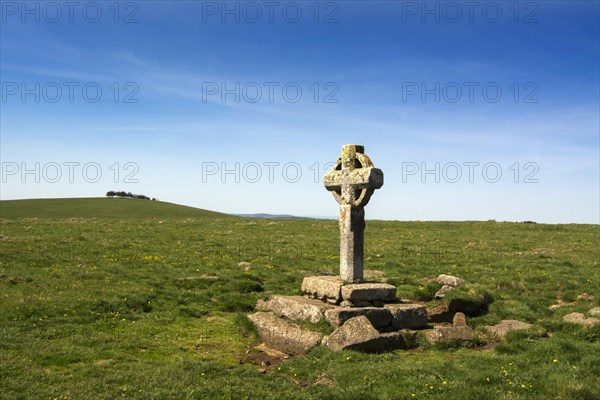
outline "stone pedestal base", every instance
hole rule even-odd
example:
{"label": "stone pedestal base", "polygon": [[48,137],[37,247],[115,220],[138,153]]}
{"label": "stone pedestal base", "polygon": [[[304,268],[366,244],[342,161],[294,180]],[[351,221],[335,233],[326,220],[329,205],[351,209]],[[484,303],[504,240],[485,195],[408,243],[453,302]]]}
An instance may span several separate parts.
{"label": "stone pedestal base", "polygon": [[351,349],[369,352],[378,352],[405,347],[404,333],[398,331],[402,329],[416,329],[424,327],[427,323],[427,311],[423,305],[400,303],[396,297],[396,288],[392,285],[381,283],[348,283],[338,277],[328,276],[304,277],[301,288],[305,296],[285,296],[275,295],[267,301],[259,301],[256,308],[271,313],[260,312],[250,316],[265,344],[270,347],[288,354],[302,354],[318,344],[323,335],[309,330],[291,322],[290,320],[301,320],[317,323],[325,319],[334,329],[333,333],[322,342],[333,350]]}

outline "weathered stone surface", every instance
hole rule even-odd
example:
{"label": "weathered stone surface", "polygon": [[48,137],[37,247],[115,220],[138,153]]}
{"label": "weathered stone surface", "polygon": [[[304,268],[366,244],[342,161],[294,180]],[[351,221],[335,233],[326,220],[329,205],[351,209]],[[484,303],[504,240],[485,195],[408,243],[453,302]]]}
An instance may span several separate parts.
{"label": "weathered stone surface", "polygon": [[303,329],[300,326],[282,318],[277,317],[273,313],[259,312],[248,316],[255,326],[261,339],[268,347],[285,353],[291,355],[298,355],[306,353],[312,348],[321,342],[323,335],[319,333]]}
{"label": "weathered stone surface", "polygon": [[493,326],[486,326],[485,329],[490,333],[500,337],[504,337],[508,332],[515,330],[522,330],[531,328],[532,324],[527,323],[516,320],[503,320],[497,324]]}
{"label": "weathered stone surface", "polygon": [[467,326],[467,323],[465,314],[461,312],[456,312],[453,318],[453,325],[458,326]]}
{"label": "weathered stone surface", "polygon": [[593,317],[600,317],[600,307],[594,307],[588,311],[588,314]]}
{"label": "weathered stone surface", "polygon": [[436,325],[432,331],[426,333],[426,340],[431,343],[445,342],[455,340],[472,340],[476,338],[475,331],[467,325],[465,314],[459,312],[454,315],[453,320],[453,326]]}
{"label": "weathered stone surface", "polygon": [[444,285],[436,292],[435,297],[436,299],[440,299],[444,297],[448,292],[454,289],[454,287],[449,285]]}
{"label": "weathered stone surface", "polygon": [[384,308],[368,307],[364,307],[360,308],[338,308],[325,311],[325,319],[329,322],[332,327],[336,328],[342,325],[347,321],[353,318],[361,315],[367,317],[367,318],[375,328],[380,328],[389,325],[392,319],[390,311]]}
{"label": "weathered stone surface", "polygon": [[341,326],[335,330],[327,337],[326,342],[327,347],[333,351],[338,351],[346,349],[362,351],[376,351],[377,344],[373,341],[378,338],[380,334],[373,326],[367,317],[363,316],[358,316],[348,320]]}
{"label": "weathered stone surface", "polygon": [[384,305],[384,309],[388,310],[391,314],[392,318],[392,326],[396,329],[410,329],[421,328],[427,324],[427,311],[424,306],[417,304],[388,304]]}
{"label": "weathered stone surface", "polygon": [[340,276],[344,281],[360,282],[363,278],[364,244],[364,209],[374,191],[383,185],[383,175],[382,171],[374,167],[370,159],[364,152],[364,146],[350,144],[343,146],[341,154],[332,170],[325,175],[324,184],[327,190],[331,191],[336,201],[340,204],[339,215],[340,239]]}
{"label": "weathered stone surface", "polygon": [[306,320],[315,323],[320,322],[323,318],[325,311],[333,308],[333,306],[315,299],[308,299],[301,296],[290,296],[274,295],[265,304],[263,309],[267,309],[272,311],[277,315],[286,317],[292,320]]}
{"label": "weathered stone surface", "polygon": [[454,287],[459,286],[465,283],[466,282],[464,279],[450,275],[442,274],[441,274],[437,276],[436,281],[437,282],[444,285],[448,285]]}
{"label": "weathered stone surface", "polygon": [[341,291],[342,298],[352,302],[355,304],[359,301],[380,301],[387,302],[394,301],[396,297],[396,287],[392,285],[384,283],[359,283],[357,284],[350,284],[342,286]]}
{"label": "weathered stone surface", "polygon": [[343,282],[339,277],[329,276],[316,276],[312,277],[305,277],[302,282],[301,289],[304,292],[315,298],[324,300],[328,298],[337,300],[341,300],[341,289]]}
{"label": "weathered stone surface", "polygon": [[429,343],[433,343],[444,342],[455,340],[473,340],[476,336],[474,330],[468,326],[457,326],[454,325],[450,326],[437,326],[431,331],[426,333],[426,338]]}
{"label": "weathered stone surface", "polygon": [[340,276],[343,280],[351,282],[360,282],[363,278],[364,248],[364,231],[365,227],[364,214],[364,207],[354,207],[350,204],[340,204],[339,213],[340,241]]}
{"label": "weathered stone surface", "polygon": [[585,293],[578,295],[576,299],[578,300],[587,301],[594,301],[595,299],[596,298],[592,295],[585,292]]}
{"label": "weathered stone surface", "polygon": [[[406,340],[406,336],[414,336],[413,333],[406,331],[379,333],[375,330],[372,330],[368,327],[367,322],[363,321],[352,321],[351,325],[360,325],[360,329],[364,330],[360,336],[355,334],[352,340],[347,338],[354,333],[349,328],[355,329],[355,326],[341,327],[329,336],[326,336],[323,340],[323,345],[328,346],[332,351],[349,350],[353,350],[368,353],[381,353],[387,351],[399,349],[406,349],[410,347]],[[414,337],[409,341],[413,342]]]}
{"label": "weathered stone surface", "polygon": [[590,326],[600,322],[599,318],[588,317],[584,317],[586,316],[582,313],[581,313],[576,312],[565,315],[563,318],[564,323],[565,322],[577,324],[585,326]]}

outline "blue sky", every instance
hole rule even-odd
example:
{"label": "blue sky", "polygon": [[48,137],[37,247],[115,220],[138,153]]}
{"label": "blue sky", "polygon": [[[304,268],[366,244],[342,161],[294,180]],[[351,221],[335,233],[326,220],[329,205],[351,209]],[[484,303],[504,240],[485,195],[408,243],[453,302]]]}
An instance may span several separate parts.
{"label": "blue sky", "polygon": [[367,218],[407,220],[479,220],[599,223],[599,132],[600,10],[596,1],[464,2],[357,1],[281,2],[122,1],[77,2],[71,9],[62,2],[3,2],[0,44],[2,199],[103,196],[108,190],[125,190],[181,204],[231,213],[263,212],[335,217],[338,205],[322,185],[322,177],[345,143],[363,144],[376,166],[384,171],[385,185],[374,194],[366,211]]}

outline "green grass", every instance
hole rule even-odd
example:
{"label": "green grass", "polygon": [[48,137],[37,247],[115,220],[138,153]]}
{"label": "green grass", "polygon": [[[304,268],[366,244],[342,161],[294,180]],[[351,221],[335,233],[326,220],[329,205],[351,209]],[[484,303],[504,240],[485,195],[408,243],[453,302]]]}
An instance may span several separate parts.
{"label": "green grass", "polygon": [[46,199],[12,200],[0,201],[0,218],[114,218],[125,219],[144,218],[161,218],[165,217],[178,218],[200,218],[225,217],[225,214],[165,202],[127,198],[79,198],[75,199]]}
{"label": "green grass", "polygon": [[[318,347],[305,357],[291,359],[263,374],[247,360],[246,350],[257,343],[256,334],[241,315],[251,311],[257,299],[276,294],[298,294],[303,276],[337,272],[339,235],[337,221],[244,219],[152,201],[124,199],[77,199],[0,202],[0,398],[5,399],[223,399],[363,399],[600,399],[600,326],[588,328],[562,323],[562,316],[572,311],[584,312],[600,303],[600,238],[598,225],[556,225],[483,222],[366,222],[366,268],[384,271],[402,297],[429,300],[435,287],[427,280],[442,272],[465,278],[471,285],[453,296],[469,306],[487,292],[493,299],[486,314],[469,317],[469,323],[477,328],[506,319],[517,319],[535,324],[531,330],[512,333],[495,347],[432,346],[372,356],[348,351],[334,353]],[[550,311],[558,298],[575,304]],[[594,301],[575,300],[584,291],[596,297]],[[251,263],[251,267],[237,266],[242,260]]]}

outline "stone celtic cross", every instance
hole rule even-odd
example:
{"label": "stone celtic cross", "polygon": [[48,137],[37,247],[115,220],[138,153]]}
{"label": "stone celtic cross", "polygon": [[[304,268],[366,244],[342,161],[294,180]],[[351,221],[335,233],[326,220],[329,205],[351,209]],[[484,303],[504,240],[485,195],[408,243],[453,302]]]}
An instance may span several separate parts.
{"label": "stone celtic cross", "polygon": [[332,192],[335,199],[340,205],[339,217],[340,235],[340,276],[344,281],[360,282],[363,278],[364,242],[364,207],[368,202],[375,189],[379,189],[383,184],[383,172],[379,169],[374,167],[370,159],[364,152],[364,146],[351,144],[343,146],[341,155],[338,159],[334,168],[324,176],[324,184],[327,189]]}

